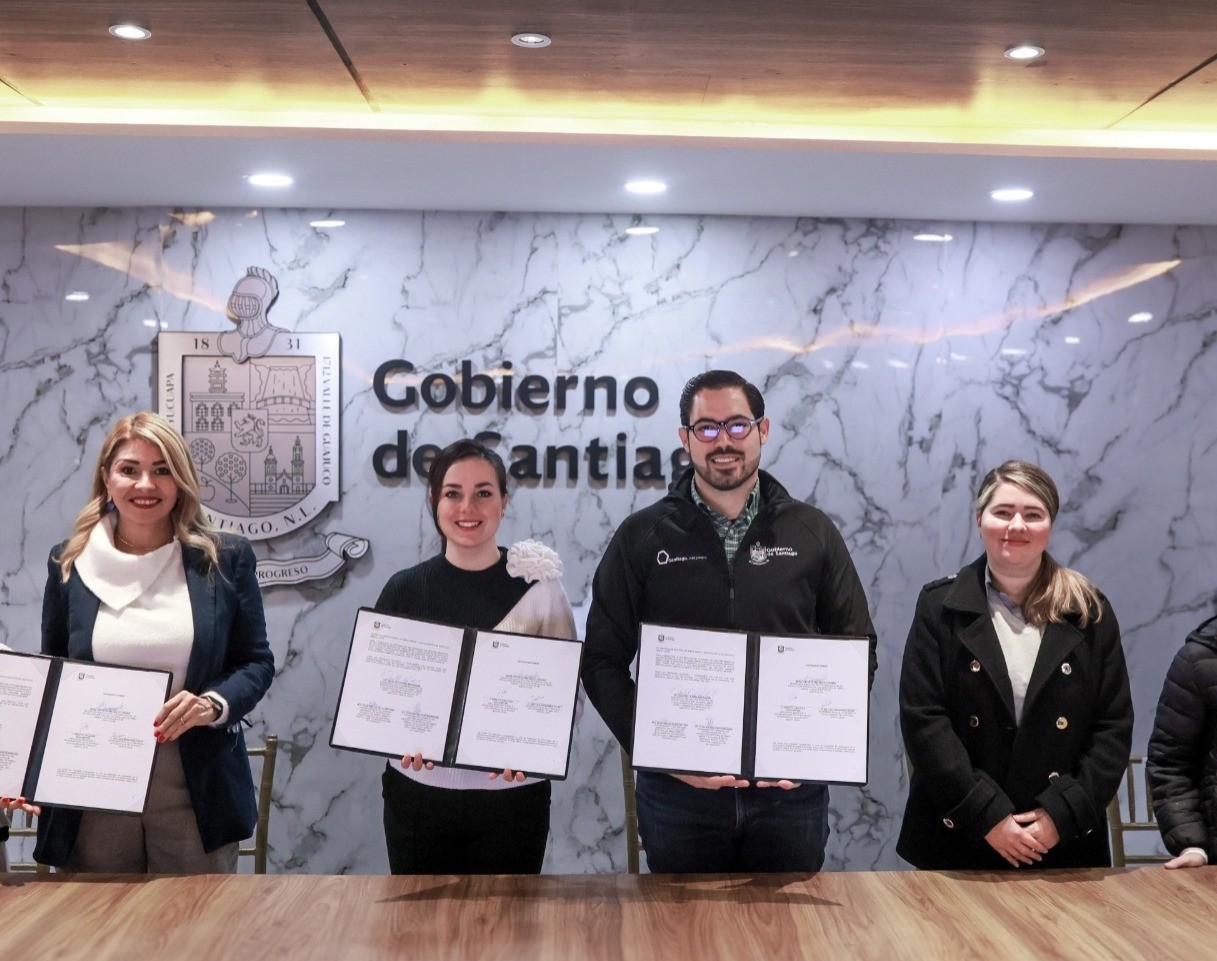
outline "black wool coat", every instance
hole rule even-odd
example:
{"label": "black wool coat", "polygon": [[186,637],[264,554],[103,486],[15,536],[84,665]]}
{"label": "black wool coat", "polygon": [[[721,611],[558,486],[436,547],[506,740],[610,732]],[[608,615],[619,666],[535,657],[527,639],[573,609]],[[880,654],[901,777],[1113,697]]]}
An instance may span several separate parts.
{"label": "black wool coat", "polygon": [[1204,848],[1210,864],[1217,864],[1217,618],[1211,618],[1191,633],[1171,664],[1161,694],[1148,753],[1147,766],[1156,818],[1167,849],[1176,856],[1188,847]]}
{"label": "black wool coat", "polygon": [[1082,628],[1071,622],[1047,624],[1028,687],[1021,722],[1016,725],[1011,681],[990,614],[984,581],[986,562],[984,555],[954,576],[923,588],[905,649],[900,686],[901,726],[912,773],[909,796],[896,851],[918,868],[999,870],[1011,867],[984,841],[985,834],[1008,815],[1043,807],[1053,820],[1062,840],[1044,858],[1039,867],[1091,867],[1111,864],[1105,810],[1124,773],[1130,752],[1133,711],[1118,622],[1105,598],[1099,619]]}

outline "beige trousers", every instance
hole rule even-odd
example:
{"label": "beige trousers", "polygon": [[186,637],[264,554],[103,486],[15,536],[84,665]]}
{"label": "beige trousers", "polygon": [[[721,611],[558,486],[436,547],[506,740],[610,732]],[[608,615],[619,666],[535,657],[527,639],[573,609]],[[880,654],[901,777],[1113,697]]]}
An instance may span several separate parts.
{"label": "beige trousers", "polygon": [[204,852],[194,812],[185,783],[178,742],[159,744],[148,800],[143,814],[139,816],[89,811],[84,812],[74,848],[65,869],[76,872],[101,873],[211,874],[236,873],[238,844],[234,842],[210,853]]}

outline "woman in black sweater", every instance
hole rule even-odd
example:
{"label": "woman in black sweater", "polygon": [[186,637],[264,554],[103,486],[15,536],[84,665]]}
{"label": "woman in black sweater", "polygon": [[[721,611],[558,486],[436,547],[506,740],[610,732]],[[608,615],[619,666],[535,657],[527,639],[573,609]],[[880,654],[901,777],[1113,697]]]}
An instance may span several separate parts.
{"label": "woman in black sweater", "polygon": [[[575,637],[573,614],[560,582],[562,568],[556,552],[535,541],[523,541],[503,550],[494,540],[507,505],[506,468],[497,454],[473,440],[461,440],[445,448],[432,463],[427,500],[443,546],[441,554],[390,577],[375,607],[385,612],[461,627],[567,638]],[[383,776],[384,824],[391,871],[395,874],[461,874],[540,873],[549,828],[550,782],[507,770],[501,775],[433,766],[417,754],[389,764]]]}

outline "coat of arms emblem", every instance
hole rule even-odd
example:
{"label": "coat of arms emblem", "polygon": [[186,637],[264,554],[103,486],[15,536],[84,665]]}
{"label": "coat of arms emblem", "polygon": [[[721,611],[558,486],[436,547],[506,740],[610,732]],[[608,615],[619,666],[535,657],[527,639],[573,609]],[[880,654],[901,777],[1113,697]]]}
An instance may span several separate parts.
{"label": "coat of arms emblem", "polygon": [[[339,495],[340,336],[336,333],[298,333],[271,325],[267,316],[279,294],[276,280],[266,269],[252,266],[234,286],[226,307],[235,331],[161,333],[158,338],[159,411],[183,433],[200,476],[202,503],[213,525],[255,540],[265,540],[304,526]],[[332,533],[326,537],[326,553],[318,557],[259,563],[259,579],[264,583],[293,583],[330,575],[342,566],[346,557],[360,557],[367,549],[367,540]]]}

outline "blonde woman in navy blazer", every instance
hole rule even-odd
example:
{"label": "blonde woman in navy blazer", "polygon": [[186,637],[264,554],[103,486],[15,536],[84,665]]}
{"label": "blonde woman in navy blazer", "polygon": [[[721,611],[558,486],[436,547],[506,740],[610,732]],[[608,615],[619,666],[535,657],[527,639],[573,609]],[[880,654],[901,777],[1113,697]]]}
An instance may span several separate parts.
{"label": "blonde woman in navy blazer", "polygon": [[42,620],[42,649],[45,654],[173,670],[172,694],[154,721],[159,747],[148,805],[140,818],[52,807],[40,812],[35,860],[72,870],[165,873],[219,873],[235,871],[237,843],[252,834],[256,819],[255,795],[240,722],[267,692],[274,670],[250,542],[211,530],[201,509],[197,474],[182,437],[159,415],[143,412],[118,420],[104,442],[94,478],[93,495],[78,517],[71,538],[51,551]]}

